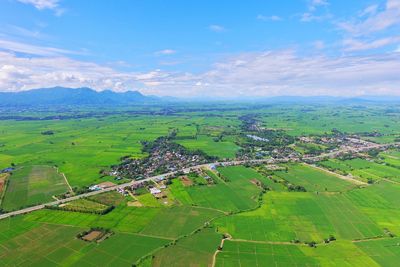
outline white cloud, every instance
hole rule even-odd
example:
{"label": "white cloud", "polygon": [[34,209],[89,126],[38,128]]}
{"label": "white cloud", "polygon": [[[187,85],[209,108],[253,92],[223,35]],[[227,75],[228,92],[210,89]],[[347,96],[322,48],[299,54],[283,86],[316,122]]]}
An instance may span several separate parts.
{"label": "white cloud", "polygon": [[0,39],[0,50],[7,50],[22,53],[40,56],[53,56],[67,54],[83,54],[81,53],[68,50],[51,47],[39,46],[23,43],[5,39]]}
{"label": "white cloud", "polygon": [[85,86],[93,88],[97,90],[111,89],[115,91],[122,91],[147,86],[151,86],[152,81],[155,84],[159,79],[164,78],[168,75],[158,70],[146,73],[140,73],[120,72],[116,71],[110,67],[105,67],[94,63],[75,60],[61,56],[53,57],[21,57],[9,52],[0,52],[0,91],[17,91],[45,87],[51,87],[59,85],[69,87],[80,87]]}
{"label": "white cloud", "polygon": [[358,17],[352,19],[347,21],[343,21],[337,24],[339,29],[343,31],[343,39],[342,41],[343,51],[350,52],[372,50],[372,49],[383,48],[390,45],[394,45],[400,42],[399,35],[394,34],[395,30],[400,27],[400,0],[387,0],[384,6],[380,6],[376,4],[368,6],[363,10],[359,12]]}
{"label": "white cloud", "polygon": [[155,52],[156,55],[171,55],[176,53],[178,51],[171,49],[166,49],[162,50]]}
{"label": "white cloud", "polygon": [[17,1],[22,3],[31,5],[35,7],[36,9],[41,10],[50,9],[48,10],[53,10],[55,15],[58,16],[59,16],[63,15],[66,10],[65,9],[60,7],[59,4],[60,0],[17,0]]}
{"label": "white cloud", "polygon": [[366,13],[364,18],[356,21],[350,21],[342,22],[338,24],[339,28],[355,36],[362,36],[367,35],[385,30],[391,27],[396,25],[400,25],[400,0],[387,0],[386,4],[383,10],[379,12],[371,12],[374,8],[368,7],[370,11]]}
{"label": "white cloud", "polygon": [[120,91],[139,88],[143,93],[150,94],[182,96],[237,96],[241,95],[262,96],[289,95],[345,95],[350,96],[362,94],[399,94],[400,77],[398,73],[400,66],[400,53],[395,53],[370,56],[345,56],[333,58],[321,55],[302,57],[297,55],[295,51],[288,50],[257,53],[245,53],[224,60],[213,65],[209,70],[202,73],[174,72],[167,72],[160,70],[155,70],[147,72],[121,72],[109,67],[105,67],[94,63],[75,60],[64,57],[55,57],[33,58],[20,57],[8,52],[0,52],[0,91],[19,91],[33,88],[58,86],[77,87],[87,86],[98,90],[109,89]]}
{"label": "white cloud", "polygon": [[58,7],[59,3],[59,0],[16,0],[18,1],[25,4],[29,4],[32,5],[39,10],[48,9],[54,9],[54,10]]}
{"label": "white cloud", "polygon": [[223,26],[214,24],[215,25],[210,25],[209,28],[211,31],[216,32],[224,32],[225,30],[225,28]]}
{"label": "white cloud", "polygon": [[280,16],[274,15],[271,16],[257,15],[256,19],[262,21],[279,21],[283,20]]}
{"label": "white cloud", "polygon": [[360,17],[372,15],[376,14],[377,11],[379,6],[376,4],[372,5],[371,5],[367,7],[362,11],[359,14]]}
{"label": "white cloud", "polygon": [[[325,56],[300,57],[293,51],[278,51],[263,53],[245,54],[215,65],[214,69],[202,74],[201,80],[210,84],[211,90],[221,94],[227,93],[236,94],[241,91],[254,95],[356,95],[362,93],[374,94],[380,91],[392,94],[399,94],[398,87],[400,80],[398,73],[400,66],[400,55],[391,55],[330,58]],[[244,62],[238,66],[238,60]]]}
{"label": "white cloud", "polygon": [[300,18],[300,21],[303,22],[320,21],[332,18],[332,15],[328,13],[323,15],[315,15],[314,13],[306,12],[307,13],[303,13]]}
{"label": "white cloud", "polygon": [[318,7],[322,6],[326,6],[330,4],[329,3],[327,0],[310,0],[309,3],[309,10],[311,11],[315,11]]}
{"label": "white cloud", "polygon": [[319,12],[318,8],[321,7],[328,6],[329,2],[326,0],[309,0],[308,5],[308,11],[300,15],[300,21],[303,22],[320,21],[332,18],[332,16],[326,9],[324,13]]}
{"label": "white cloud", "polygon": [[345,52],[346,51],[359,51],[375,49],[383,47],[392,44],[400,43],[400,36],[396,36],[398,37],[388,37],[375,40],[371,41],[362,41],[355,39],[347,39],[343,40],[343,44]]}

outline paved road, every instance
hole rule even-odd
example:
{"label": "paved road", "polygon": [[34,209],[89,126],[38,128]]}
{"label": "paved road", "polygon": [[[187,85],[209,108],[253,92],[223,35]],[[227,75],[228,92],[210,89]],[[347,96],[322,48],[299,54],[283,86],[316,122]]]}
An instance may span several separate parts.
{"label": "paved road", "polygon": [[[176,174],[178,172],[170,172],[164,174],[150,177],[140,180],[136,181],[136,180],[126,183],[110,187],[100,190],[86,193],[55,201],[34,206],[11,212],[0,215],[0,220],[6,218],[13,216],[27,213],[42,209],[46,206],[58,205],[64,203],[98,194],[115,190],[119,188],[127,187],[147,181],[153,181],[159,178]],[[219,166],[224,165],[235,165],[247,163],[265,163],[272,164],[288,162],[293,159],[285,158],[279,159],[270,159],[248,160],[240,160],[224,162],[217,162],[206,164],[199,165],[183,169],[182,171],[187,171],[204,168],[207,168],[211,165]],[[303,159],[314,160],[320,160],[327,157],[335,157],[342,153],[347,152],[363,152],[372,149],[382,148],[386,148],[392,145],[399,146],[400,143],[394,143],[390,144],[371,144],[363,147],[355,148],[348,148],[340,150],[314,157],[308,157]]]}

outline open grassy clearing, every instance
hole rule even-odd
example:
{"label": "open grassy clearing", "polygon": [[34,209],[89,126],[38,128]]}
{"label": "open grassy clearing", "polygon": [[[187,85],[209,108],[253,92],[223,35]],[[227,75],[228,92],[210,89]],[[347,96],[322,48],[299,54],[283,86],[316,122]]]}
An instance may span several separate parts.
{"label": "open grassy clearing", "polygon": [[305,187],[306,191],[321,192],[327,191],[334,192],[338,192],[347,190],[351,189],[355,187],[355,185],[347,181],[342,180],[335,176],[325,172],[311,167],[303,164],[287,164],[288,171],[277,171],[273,174],[289,182],[294,185],[299,185]]}
{"label": "open grassy clearing", "polygon": [[10,176],[6,192],[2,201],[1,207],[5,210],[9,211],[19,209],[26,206],[33,205],[53,200],[52,196],[61,194],[67,192],[68,188],[62,175],[59,174],[55,168],[48,166],[39,166],[36,165],[32,166],[28,166],[22,167],[14,171],[12,175]]}

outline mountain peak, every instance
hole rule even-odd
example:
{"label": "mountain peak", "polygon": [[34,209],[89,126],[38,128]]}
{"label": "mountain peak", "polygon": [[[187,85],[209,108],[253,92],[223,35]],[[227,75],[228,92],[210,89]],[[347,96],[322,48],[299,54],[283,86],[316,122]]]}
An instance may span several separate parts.
{"label": "mountain peak", "polygon": [[53,105],[105,105],[109,104],[116,105],[122,105],[152,102],[159,101],[159,98],[151,96],[146,96],[137,91],[128,91],[123,93],[119,93],[108,90],[101,91],[99,92],[87,87],[77,88],[69,88],[57,86],[58,87],[33,89],[27,91],[8,93],[9,92],[0,93],[0,106],[30,106]]}

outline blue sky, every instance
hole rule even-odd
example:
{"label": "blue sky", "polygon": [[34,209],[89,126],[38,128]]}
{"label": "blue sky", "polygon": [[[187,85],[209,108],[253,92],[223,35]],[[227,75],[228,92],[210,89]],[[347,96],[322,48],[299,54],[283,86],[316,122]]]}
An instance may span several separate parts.
{"label": "blue sky", "polygon": [[138,90],[146,94],[182,96],[234,96],[319,95],[400,95],[400,0],[381,0],[350,1],[338,0],[237,1],[131,0],[106,1],[48,0],[1,0],[0,5],[0,91],[19,91],[33,88],[57,86],[78,87],[88,86],[97,90],[111,89],[115,91]]}

